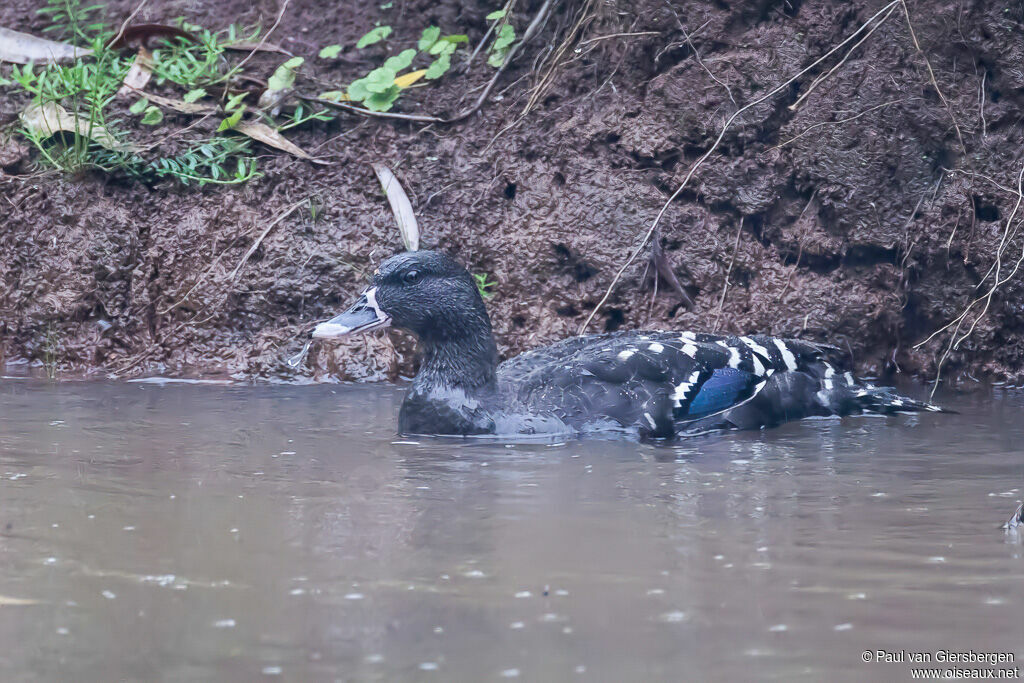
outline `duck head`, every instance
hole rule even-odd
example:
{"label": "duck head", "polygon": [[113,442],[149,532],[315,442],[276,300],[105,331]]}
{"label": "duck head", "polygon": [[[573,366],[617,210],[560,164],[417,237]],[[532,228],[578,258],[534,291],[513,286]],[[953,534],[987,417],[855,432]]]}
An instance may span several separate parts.
{"label": "duck head", "polygon": [[371,283],[348,310],[316,327],[312,334],[313,339],[334,339],[348,335],[391,326],[411,332],[427,346],[471,338],[491,337],[490,321],[474,280],[465,268],[453,259],[442,253],[424,250],[399,254],[384,261],[375,272]]}

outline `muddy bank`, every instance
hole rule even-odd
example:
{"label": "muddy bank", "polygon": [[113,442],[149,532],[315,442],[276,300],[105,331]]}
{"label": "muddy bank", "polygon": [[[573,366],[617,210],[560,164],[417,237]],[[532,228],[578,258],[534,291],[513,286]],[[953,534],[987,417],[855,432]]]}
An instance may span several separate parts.
{"label": "muddy bank", "polygon": [[[882,7],[864,2],[806,3],[791,1],[732,4],[645,2],[560,5],[537,39],[525,48],[479,113],[456,125],[432,126],[346,115],[289,133],[294,141],[332,163],[321,167],[261,149],[262,177],[239,187],[201,189],[40,172],[33,154],[14,137],[0,146],[0,356],[8,362],[50,362],[63,372],[206,374],[270,377],[393,378],[410,371],[414,363],[409,342],[396,334],[362,338],[336,349],[316,349],[296,374],[284,362],[313,322],[346,305],[375,263],[400,248],[394,222],[369,165],[378,161],[394,167],[413,201],[427,247],[446,250],[498,282],[489,305],[503,355],[575,333],[635,244],[694,163],[712,147],[727,118],[820,58]],[[676,274],[695,304],[690,310],[664,281],[653,291],[644,255],[628,269],[590,328],[647,327],[758,332],[830,341],[850,349],[862,373],[933,375],[949,337],[914,346],[958,315],[979,292],[1013,212],[1024,147],[1020,110],[1024,100],[1024,9],[983,3],[919,2],[908,5],[920,53],[899,5],[851,55],[842,50],[777,96],[743,112],[663,217],[660,240]],[[293,1],[274,35],[279,44],[307,57],[331,42],[346,46],[345,58],[330,66],[308,60],[316,77],[344,84],[365,73],[383,53],[359,53],[350,46],[378,21],[394,26],[395,45],[412,42],[429,23],[481,39],[492,4],[396,1],[391,8]],[[975,330],[944,362],[947,377],[1022,377],[1024,343],[1018,332],[1022,287],[1015,277],[1002,284]],[[192,22],[216,29],[232,22],[272,24],[278,5],[265,1],[147,5],[138,20],[165,21],[182,13]],[[451,114],[473,99],[492,72],[480,66],[404,96],[396,111]],[[0,25],[36,33],[45,25],[34,2],[18,0],[0,9]],[[310,204],[277,224],[232,281],[229,276],[257,236],[285,207],[307,198]],[[0,102],[1,142],[11,134],[21,101],[4,93]],[[1018,238],[1011,238],[1000,269],[1005,278],[1022,252]],[[548,79],[547,65],[582,16],[583,24]],[[135,5],[110,2],[108,16],[119,22]],[[516,15],[520,32],[541,3],[530,2]],[[945,101],[931,83],[926,56]],[[167,132],[184,124],[169,116]]]}

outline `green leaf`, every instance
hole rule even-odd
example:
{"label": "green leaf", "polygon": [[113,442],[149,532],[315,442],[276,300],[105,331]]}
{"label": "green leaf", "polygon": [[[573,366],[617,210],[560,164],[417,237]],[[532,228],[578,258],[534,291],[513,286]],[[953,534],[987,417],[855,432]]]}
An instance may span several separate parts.
{"label": "green leaf", "polygon": [[441,39],[430,48],[429,53],[433,55],[450,55],[456,50],[457,45],[444,39]]}
{"label": "green leaf", "polygon": [[352,82],[347,89],[347,93],[350,99],[354,101],[364,101],[371,94],[367,87],[367,78],[365,77]]}
{"label": "green leaf", "polygon": [[387,59],[384,63],[383,67],[391,70],[396,73],[408,67],[418,52],[413,49],[407,49],[400,53]]}
{"label": "green leaf", "polygon": [[421,37],[418,42],[417,46],[419,50],[427,50],[435,44],[440,36],[441,28],[434,26],[430,26],[424,29]]}
{"label": "green leaf", "polygon": [[325,47],[321,49],[318,56],[322,59],[332,59],[337,57],[340,53],[342,49],[342,45],[334,44]]}
{"label": "green leaf", "polygon": [[465,34],[453,34],[453,35],[444,36],[443,40],[455,44],[464,43],[468,43],[468,36]]}
{"label": "green leaf", "polygon": [[283,90],[291,87],[295,81],[295,69],[302,65],[305,60],[301,57],[293,57],[282,64],[278,67],[268,81],[268,90],[277,91]]}
{"label": "green leaf", "polygon": [[392,30],[391,26],[378,26],[370,31],[359,39],[356,46],[358,49],[362,49],[368,46],[379,42],[385,39],[391,34]]}
{"label": "green leaf", "polygon": [[389,9],[394,5],[393,1],[390,1],[380,5],[380,8],[383,10]]}
{"label": "green leaf", "polygon": [[504,17],[506,13],[505,9],[501,9],[492,12],[485,16],[486,21],[492,21],[500,19]]}
{"label": "green leaf", "polygon": [[233,129],[240,121],[245,110],[245,106],[243,105],[228,117],[221,121],[221,123],[218,128],[218,132]]}
{"label": "green leaf", "polygon": [[133,104],[129,108],[130,113],[137,115],[142,114],[146,109],[149,105],[149,100],[144,97],[138,100]]}
{"label": "green leaf", "polygon": [[451,68],[451,58],[450,54],[443,54],[434,61],[427,70],[427,71],[424,77],[429,80],[433,80],[439,78]]}
{"label": "green leaf", "polygon": [[157,106],[148,106],[145,110],[141,123],[145,125],[155,125],[159,123],[163,120],[163,113]]}
{"label": "green leaf", "polygon": [[382,66],[370,72],[365,78],[365,89],[371,93],[383,93],[393,86],[396,72],[386,66]]}
{"label": "green leaf", "polygon": [[237,109],[242,101],[248,94],[247,92],[243,92],[230,97],[228,101],[225,106],[225,111],[233,111]]}
{"label": "green leaf", "polygon": [[385,111],[389,110],[395,101],[399,97],[401,90],[398,86],[393,86],[386,91],[379,93],[374,93],[364,100],[364,105],[369,109],[375,111]]}
{"label": "green leaf", "polygon": [[184,95],[183,101],[187,103],[193,103],[204,97],[207,93],[204,88],[197,88],[192,90],[191,90]]}
{"label": "green leaf", "polygon": [[506,24],[501,29],[492,47],[493,51],[503,50],[510,46],[515,41],[515,29],[510,25]]}
{"label": "green leaf", "polygon": [[500,68],[504,63],[506,57],[506,53],[503,49],[502,51],[498,51],[492,52],[489,56],[487,61],[489,65],[496,68]]}

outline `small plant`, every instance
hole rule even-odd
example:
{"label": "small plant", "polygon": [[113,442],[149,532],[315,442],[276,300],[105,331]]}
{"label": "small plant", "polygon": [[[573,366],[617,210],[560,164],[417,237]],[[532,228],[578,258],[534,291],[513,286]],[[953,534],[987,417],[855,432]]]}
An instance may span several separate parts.
{"label": "small plant", "polygon": [[60,347],[59,335],[55,326],[51,322],[47,327],[47,331],[43,351],[43,363],[48,379],[52,381],[56,379],[58,368],[58,354]]}
{"label": "small plant", "polygon": [[477,273],[473,275],[478,292],[483,299],[488,300],[492,298],[496,294],[490,289],[498,284],[496,281],[490,281],[488,273]]}
{"label": "small plant", "polygon": [[[372,111],[389,111],[400,95],[402,90],[423,77],[432,80],[438,78],[450,69],[452,55],[460,44],[468,42],[468,36],[456,34],[442,36],[440,27],[431,26],[424,29],[415,49],[410,48],[388,58],[381,66],[374,69],[365,76],[351,83],[346,92],[348,100],[359,102]],[[383,41],[391,32],[390,27],[380,26],[363,36],[357,43],[357,49]],[[420,54],[425,54],[433,60],[427,68],[400,75],[398,74],[411,66],[413,62]],[[335,99],[338,93],[332,92],[326,94]]]}
{"label": "small plant", "polygon": [[507,21],[507,15],[505,9],[495,11],[487,15],[486,19],[489,21],[495,21],[499,22],[495,39],[489,50],[488,64],[496,68],[501,67],[504,63],[507,57],[509,51],[516,38],[515,30]]}
{"label": "small plant", "polygon": [[52,24],[43,31],[54,34],[55,38],[63,40],[79,39],[91,42],[91,36],[101,32],[104,28],[104,24],[98,20],[97,14],[103,7],[102,3],[83,7],[80,0],[47,0],[47,5],[37,10],[37,14],[48,16]]}

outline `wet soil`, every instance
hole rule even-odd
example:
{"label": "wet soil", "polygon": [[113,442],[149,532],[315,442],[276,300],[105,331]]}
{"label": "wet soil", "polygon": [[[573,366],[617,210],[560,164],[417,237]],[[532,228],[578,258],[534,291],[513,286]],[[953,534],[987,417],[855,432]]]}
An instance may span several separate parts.
{"label": "wet soil", "polygon": [[[375,263],[401,248],[393,220],[370,166],[382,162],[394,168],[413,201],[427,247],[446,250],[498,282],[490,306],[501,351],[506,356],[574,333],[690,167],[712,147],[727,118],[814,62],[849,35],[881,6],[864,2],[561,2],[541,32],[509,69],[479,113],[456,125],[429,125],[346,115],[296,131],[291,139],[331,163],[320,167],[263,149],[261,178],[240,187],[200,189],[39,172],[31,152],[3,133],[0,149],[0,360],[53,364],[63,373],[233,375],[241,377],[379,379],[411,373],[414,361],[409,341],[396,333],[358,339],[334,349],[318,348],[297,372],[285,365],[313,321],[333,313],[357,292]],[[825,340],[848,347],[862,373],[932,376],[949,337],[914,346],[956,316],[978,293],[1012,217],[1024,148],[1020,114],[1024,100],[1024,12],[1019,3],[910,1],[913,36],[900,6],[847,59],[843,50],[776,96],[741,113],[665,215],[658,238],[680,282],[695,303],[692,309],[663,281],[653,289],[645,254],[627,269],[591,329],[642,327],[758,332]],[[494,3],[395,0],[392,5],[293,1],[274,35],[275,42],[311,59],[324,44],[346,45],[341,61],[306,60],[312,75],[344,84],[375,66],[384,52],[351,47],[376,21],[394,26],[392,46],[414,42],[425,25],[435,24],[479,42]],[[1021,378],[1020,280],[1012,276],[993,297],[985,318],[943,365],[946,377]],[[150,2],[137,20],[165,22],[178,15],[213,29],[235,22],[271,24],[279,6],[271,2]],[[398,112],[452,114],[474,99],[493,71],[481,64],[402,97]],[[45,26],[34,1],[15,0],[0,7],[0,25],[33,33]],[[306,197],[318,210],[299,210],[275,226],[233,281],[228,276],[259,234],[284,208]],[[1021,253],[1020,238],[1011,238],[1001,271],[1008,274]],[[20,102],[1,98],[0,125],[14,122]],[[541,3],[522,3],[516,20],[521,32]],[[135,3],[110,2],[107,17],[120,22]],[[170,116],[166,133],[187,123]],[[927,58],[943,97],[930,81]]]}

